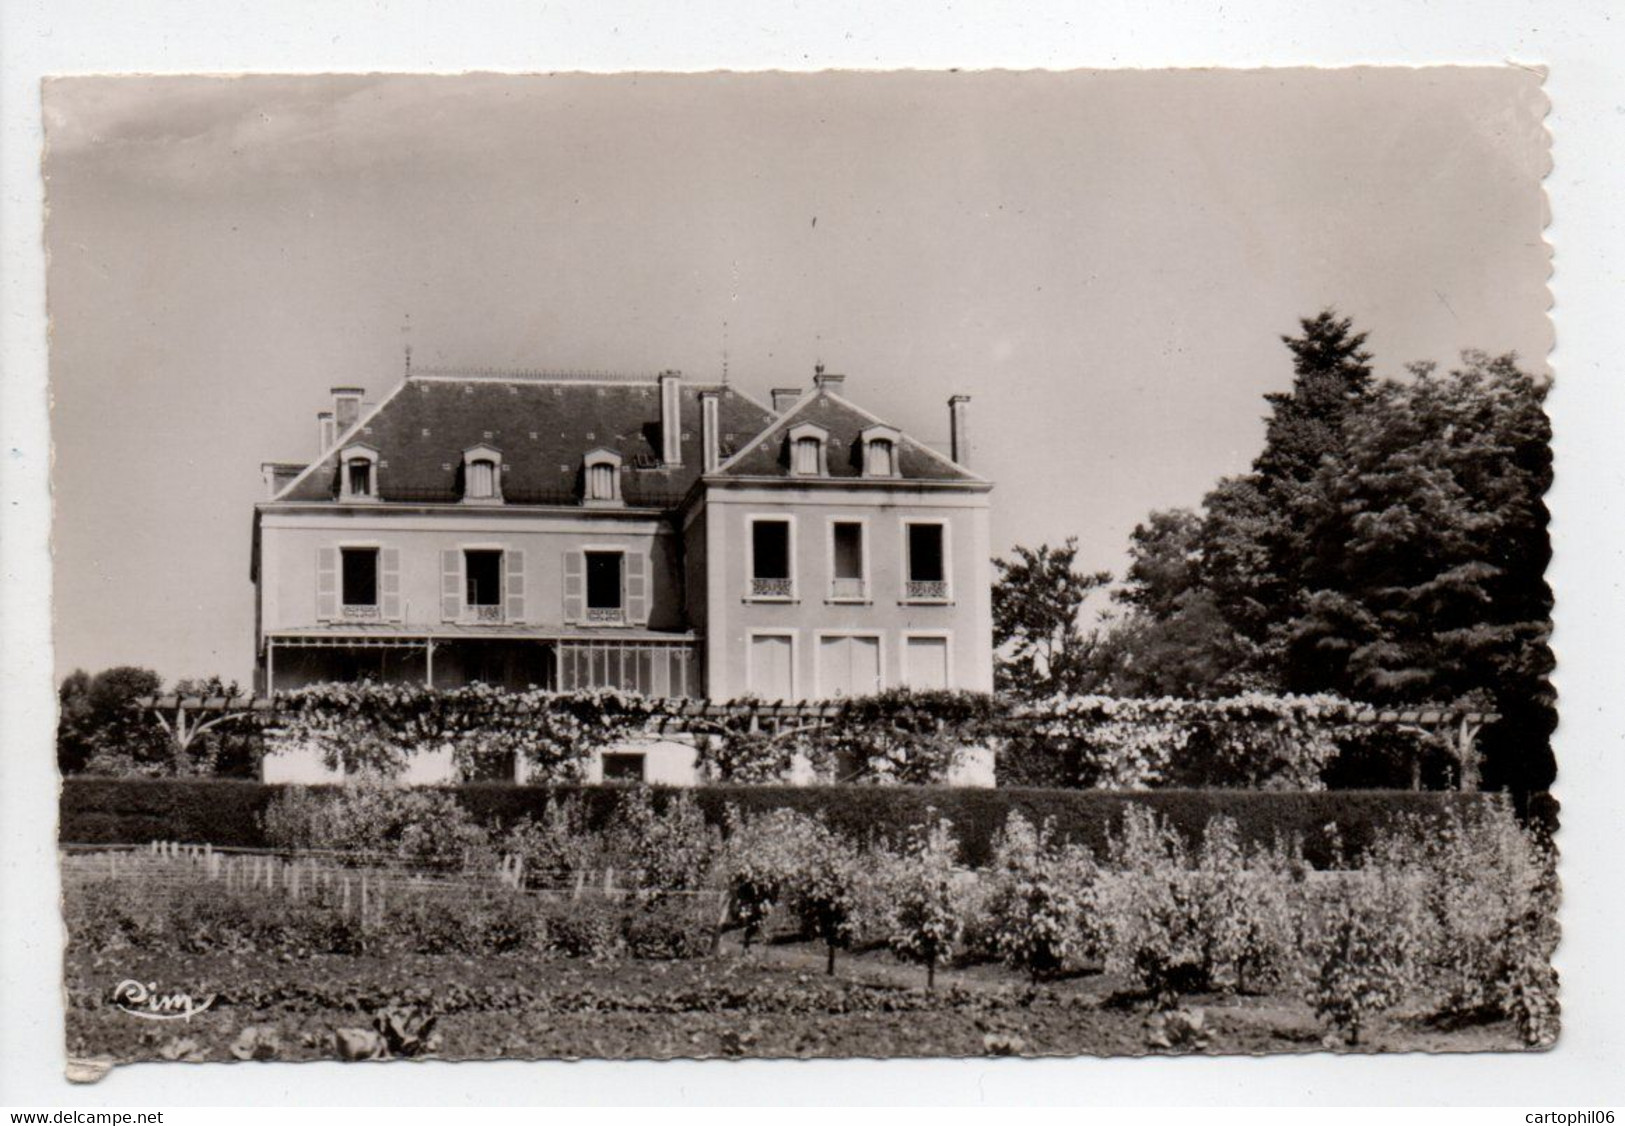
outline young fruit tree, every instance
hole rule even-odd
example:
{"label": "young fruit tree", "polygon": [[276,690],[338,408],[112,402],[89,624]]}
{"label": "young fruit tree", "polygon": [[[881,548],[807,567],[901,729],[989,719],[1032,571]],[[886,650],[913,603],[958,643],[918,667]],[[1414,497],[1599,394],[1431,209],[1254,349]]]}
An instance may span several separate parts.
{"label": "young fruit tree", "polygon": [[854,846],[820,822],[814,822],[815,829],[801,844],[794,873],[787,884],[786,904],[800,922],[803,932],[824,942],[827,950],[826,974],[834,975],[836,950],[850,945],[856,926],[863,882],[869,876]]}
{"label": "young fruit tree", "polygon": [[1088,894],[1093,875],[1093,861],[1085,848],[1059,845],[1053,838],[1053,822],[1047,821],[1037,830],[1019,812],[1011,812],[996,846],[991,868],[992,888],[986,910],[994,921],[993,947],[1009,966],[1026,971],[1034,982],[1057,971],[1084,944]]}
{"label": "young fruit tree", "polygon": [[952,957],[963,926],[966,900],[962,872],[955,863],[959,847],[950,822],[943,818],[929,827],[917,827],[903,854],[895,860],[890,879],[893,917],[888,942],[894,953],[908,961],[926,965],[928,989],[933,989],[936,965]]}

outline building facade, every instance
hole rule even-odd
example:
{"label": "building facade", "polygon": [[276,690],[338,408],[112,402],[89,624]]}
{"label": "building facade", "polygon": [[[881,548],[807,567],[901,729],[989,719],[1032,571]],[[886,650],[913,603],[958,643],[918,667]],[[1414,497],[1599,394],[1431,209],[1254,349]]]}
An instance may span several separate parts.
{"label": "building facade", "polygon": [[644,380],[413,371],[374,407],[358,387],[334,387],[332,409],[318,415],[319,453],[309,464],[265,463],[266,498],[255,507],[251,575],[256,587],[256,689],[269,694],[320,681],[414,681],[444,688],[480,682],[507,688],[618,688],[659,696],[796,701],[868,694],[895,685],[992,690],[989,483],[966,467],[965,397],[949,400],[952,451],[944,456],[847,400],[842,377],[818,370],[812,389],[775,389],[771,405],[724,384],[697,384],[672,371]]}

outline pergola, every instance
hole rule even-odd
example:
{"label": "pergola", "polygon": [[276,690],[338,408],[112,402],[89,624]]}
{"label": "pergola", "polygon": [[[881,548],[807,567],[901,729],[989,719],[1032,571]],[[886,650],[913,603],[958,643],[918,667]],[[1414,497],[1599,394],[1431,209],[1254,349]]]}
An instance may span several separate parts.
{"label": "pergola", "polygon": [[[753,729],[762,729],[779,736],[814,730],[841,716],[847,706],[842,701],[812,702],[744,700],[718,701],[674,699],[663,701],[660,711],[649,718],[656,731],[703,731],[729,721],[746,720]],[[1497,713],[1442,707],[1388,708],[1366,707],[1355,712],[1343,722],[1366,726],[1395,728],[1429,736],[1447,732],[1460,766],[1460,790],[1477,790],[1480,783],[1476,742],[1483,729],[1501,718]],[[158,722],[183,751],[201,733],[229,721],[273,714],[281,705],[275,697],[242,695],[208,697],[168,695],[138,699],[138,705],[155,713]],[[527,701],[516,701],[515,714],[526,714],[536,709]],[[1036,721],[1043,719],[1042,713],[1027,712],[1021,718]]]}

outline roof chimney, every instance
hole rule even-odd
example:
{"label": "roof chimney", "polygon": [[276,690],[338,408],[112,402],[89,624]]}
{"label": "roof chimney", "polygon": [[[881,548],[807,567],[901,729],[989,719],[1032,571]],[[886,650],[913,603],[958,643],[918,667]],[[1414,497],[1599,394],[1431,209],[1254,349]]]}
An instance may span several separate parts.
{"label": "roof chimney", "polygon": [[703,472],[710,473],[716,470],[721,463],[719,412],[720,392],[715,390],[708,390],[700,392],[702,444],[702,464]]}
{"label": "roof chimney", "polygon": [[781,387],[771,389],[772,406],[775,413],[783,414],[802,396],[800,387],[786,388]]}
{"label": "roof chimney", "polygon": [[333,446],[335,438],[335,426],[334,413],[330,411],[322,411],[317,414],[318,424],[318,454],[324,454]]}
{"label": "roof chimney", "polygon": [[297,477],[304,467],[297,463],[263,462],[261,466],[262,480],[266,488],[266,499],[274,498],[291,480]]}
{"label": "roof chimney", "polygon": [[359,420],[365,388],[353,387],[333,387],[330,391],[334,402],[333,413],[337,435],[346,434]]}
{"label": "roof chimney", "polygon": [[680,467],[682,463],[681,418],[681,372],[674,370],[660,372],[658,379],[660,398],[660,422],[662,449],[662,460],[667,467]]}
{"label": "roof chimney", "polygon": [[822,363],[815,365],[814,383],[817,389],[821,391],[827,390],[834,391],[839,391],[846,377],[842,374],[826,373]]}
{"label": "roof chimney", "polygon": [[967,395],[953,395],[948,401],[950,417],[950,456],[954,462],[963,466],[968,466],[969,447],[967,425],[966,421],[967,405],[971,397]]}

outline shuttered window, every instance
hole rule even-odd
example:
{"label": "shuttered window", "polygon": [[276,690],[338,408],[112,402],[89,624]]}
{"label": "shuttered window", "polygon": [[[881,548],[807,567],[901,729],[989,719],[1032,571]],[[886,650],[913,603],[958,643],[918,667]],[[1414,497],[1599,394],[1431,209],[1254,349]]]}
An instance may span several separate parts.
{"label": "shuttered window", "polygon": [[866,471],[868,476],[889,477],[895,474],[894,462],[895,454],[894,447],[891,441],[886,439],[874,439],[867,444],[866,451],[867,460]]}
{"label": "shuttered window", "polygon": [[373,495],[372,464],[370,460],[363,458],[354,458],[347,463],[348,483],[348,495],[355,497],[369,497]]}
{"label": "shuttered window", "polygon": [[612,500],[617,499],[618,472],[616,466],[609,464],[595,464],[588,467],[588,498],[594,500]]}
{"label": "shuttered window", "polygon": [[467,467],[466,496],[472,499],[493,499],[496,495],[496,467],[492,461],[483,459],[471,461]]}
{"label": "shuttered window", "polygon": [[793,469],[796,474],[809,476],[820,475],[821,469],[822,441],[813,437],[805,437],[795,440],[793,455]]}

